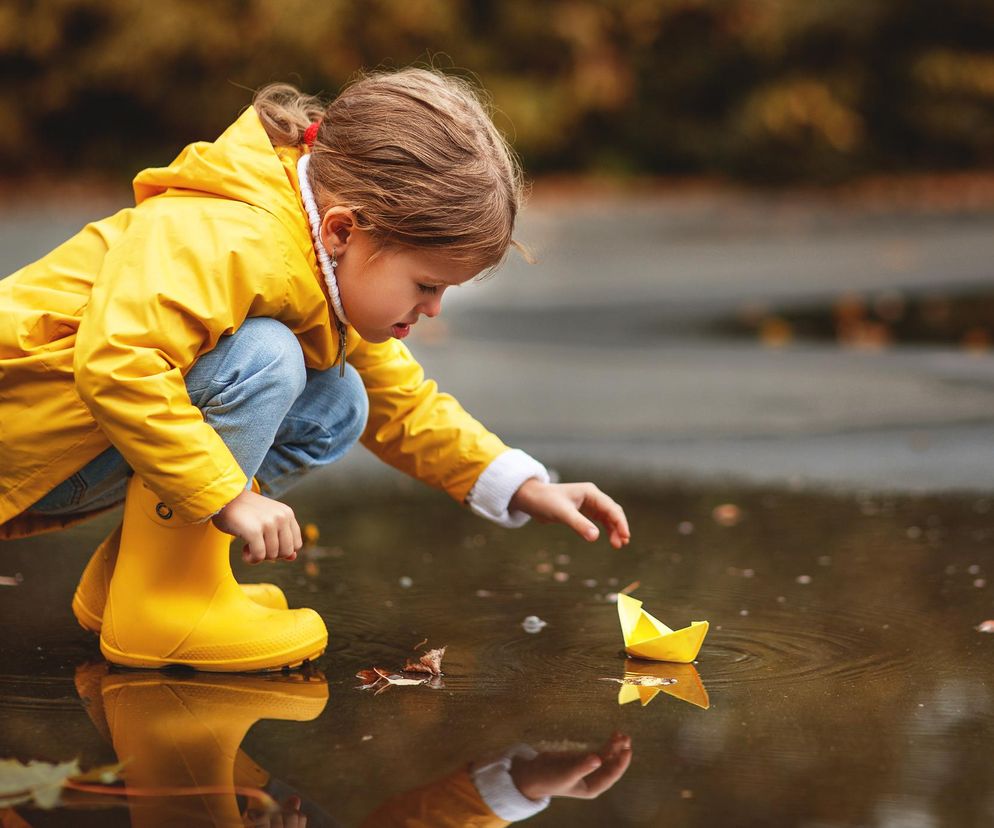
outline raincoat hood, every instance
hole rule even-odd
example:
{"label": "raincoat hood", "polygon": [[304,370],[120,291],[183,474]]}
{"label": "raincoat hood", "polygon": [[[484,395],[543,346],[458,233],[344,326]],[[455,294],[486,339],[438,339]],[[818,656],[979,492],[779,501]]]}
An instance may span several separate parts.
{"label": "raincoat hood", "polygon": [[134,178],[133,185],[136,205],[161,194],[217,197],[240,202],[263,209],[275,217],[290,233],[308,258],[312,260],[316,277],[318,272],[296,173],[296,163],[301,153],[299,148],[284,147],[274,148],[254,108],[249,106],[215,141],[193,143],[184,148],[169,166],[145,169]]}

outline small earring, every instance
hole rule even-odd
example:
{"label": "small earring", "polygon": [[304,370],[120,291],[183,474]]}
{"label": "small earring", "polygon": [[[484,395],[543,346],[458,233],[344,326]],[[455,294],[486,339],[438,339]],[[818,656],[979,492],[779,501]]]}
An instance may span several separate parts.
{"label": "small earring", "polygon": [[337,248],[333,246],[332,253],[331,261],[331,265],[333,274],[337,268]]}

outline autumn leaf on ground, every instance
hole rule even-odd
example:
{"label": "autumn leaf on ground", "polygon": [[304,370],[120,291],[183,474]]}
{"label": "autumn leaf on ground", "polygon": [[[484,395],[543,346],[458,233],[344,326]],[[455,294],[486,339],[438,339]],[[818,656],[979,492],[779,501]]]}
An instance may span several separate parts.
{"label": "autumn leaf on ground", "polygon": [[428,673],[435,676],[443,675],[441,668],[441,664],[445,651],[446,647],[432,649],[420,657],[419,662],[415,663],[408,659],[403,669],[406,672],[411,672]]}

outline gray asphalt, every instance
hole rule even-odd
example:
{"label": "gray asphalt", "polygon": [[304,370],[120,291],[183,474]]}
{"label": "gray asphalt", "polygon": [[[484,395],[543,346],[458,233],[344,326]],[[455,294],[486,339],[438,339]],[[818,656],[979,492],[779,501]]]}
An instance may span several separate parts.
{"label": "gray asphalt", "polygon": [[[442,318],[422,321],[408,341],[430,375],[503,438],[567,473],[632,483],[721,481],[881,491],[989,490],[994,479],[994,359],[949,345],[901,345],[868,352],[843,348],[833,343],[797,340],[774,350],[753,339],[723,337],[712,325],[748,307],[778,312],[795,308],[827,308],[842,294],[950,295],[994,292],[994,209],[936,214],[917,209],[860,208],[785,196],[679,195],[534,200],[521,219],[519,236],[539,258],[532,266],[515,254],[494,277],[447,292]],[[113,205],[68,206],[52,204],[0,213],[0,268],[7,273]],[[349,457],[341,470],[327,471],[331,483],[344,471],[372,481],[391,475],[367,455]]]}

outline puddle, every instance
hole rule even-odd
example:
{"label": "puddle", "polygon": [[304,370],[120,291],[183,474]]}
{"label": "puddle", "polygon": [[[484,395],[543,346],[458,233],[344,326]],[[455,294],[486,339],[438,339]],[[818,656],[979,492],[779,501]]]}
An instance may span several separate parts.
{"label": "puddle", "polygon": [[734,318],[716,321],[711,328],[713,334],[729,336],[747,336],[774,348],[795,341],[833,341],[845,346],[869,349],[877,349],[895,345],[954,345],[971,352],[984,353],[990,350],[994,336],[994,296],[989,291],[954,293],[935,292],[917,293],[895,290],[872,293],[845,293],[820,304],[800,305],[778,309],[764,303],[743,303]]}
{"label": "puddle", "polygon": [[[129,784],[152,792],[130,798],[73,794],[74,807],[49,812],[20,808],[28,825],[238,824],[259,805],[253,790],[298,805],[309,825],[360,826],[382,807],[413,808],[427,785],[439,798],[453,794],[451,771],[515,743],[598,746],[617,730],[632,736],[632,763],[615,785],[593,800],[558,799],[527,823],[538,826],[745,825],[981,825],[994,819],[990,752],[994,745],[994,637],[976,629],[992,616],[991,502],[976,498],[831,497],[799,492],[671,489],[612,493],[628,510],[635,540],[625,552],[584,544],[557,527],[534,525],[513,533],[491,527],[435,495],[379,494],[329,507],[323,489],[307,485],[291,500],[302,523],[314,523],[319,536],[311,553],[295,565],[236,566],[240,579],[278,582],[294,605],[313,606],[328,621],[330,650],[309,676],[235,676],[109,671],[68,611],[72,588],[90,550],[110,527],[111,518],[64,533],[6,544],[0,574],[22,580],[0,589],[5,621],[0,678],[0,755],[57,762],[79,757],[83,769],[132,757]],[[658,619],[675,629],[705,618],[711,626],[695,665],[669,665],[625,658],[615,595],[638,580],[634,595]],[[443,681],[364,691],[356,672],[377,666],[392,675],[427,649],[444,647]],[[533,616],[545,623],[535,632],[524,622]]]}

